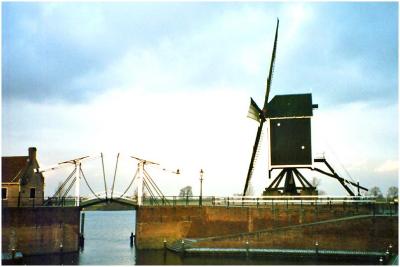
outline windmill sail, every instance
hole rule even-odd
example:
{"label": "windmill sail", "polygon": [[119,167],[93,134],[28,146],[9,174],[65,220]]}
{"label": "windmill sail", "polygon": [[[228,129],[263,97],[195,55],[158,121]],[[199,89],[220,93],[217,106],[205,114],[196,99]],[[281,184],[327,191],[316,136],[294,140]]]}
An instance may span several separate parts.
{"label": "windmill sail", "polygon": [[[257,152],[262,131],[264,120],[265,122],[265,116],[267,109],[268,101],[270,90],[272,79],[274,64],[276,55],[276,51],[278,34],[279,22],[278,18],[276,29],[274,43],[273,51],[272,53],[270,66],[268,78],[267,77],[266,93],[263,108],[262,112],[251,98],[251,102],[248,116],[251,115],[250,118],[255,119],[259,121],[259,125],[256,136],[255,142],[253,148],[251,159],[246,179],[245,188],[244,186],[243,196],[246,195],[251,178],[253,171]],[[259,116],[254,116],[257,114]]]}
{"label": "windmill sail", "polygon": [[270,66],[269,73],[267,81],[266,89],[266,93],[263,107],[263,111],[265,112],[268,104],[268,100],[271,86],[273,73],[274,66],[276,54],[277,43],[279,24],[279,20],[278,18],[276,29],[274,42],[273,53],[272,53]]}
{"label": "windmill sail", "polygon": [[263,120],[261,120],[258,128],[254,145],[251,159],[249,167],[246,181],[243,193],[243,196],[245,196],[247,192],[247,191],[250,181],[254,167],[255,160],[259,143],[263,126]]}
{"label": "windmill sail", "polygon": [[260,115],[262,111],[261,110],[257,105],[253,99],[251,97],[251,100],[247,117],[257,121],[260,122]]}

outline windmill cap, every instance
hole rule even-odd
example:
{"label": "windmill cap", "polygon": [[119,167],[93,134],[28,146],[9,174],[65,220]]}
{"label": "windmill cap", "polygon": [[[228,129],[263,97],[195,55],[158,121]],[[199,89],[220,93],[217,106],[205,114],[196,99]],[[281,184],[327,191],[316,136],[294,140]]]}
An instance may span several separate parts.
{"label": "windmill cap", "polygon": [[308,93],[309,94],[300,94],[278,95],[274,96],[268,104],[266,117],[271,118],[294,117],[309,117],[313,116],[313,109],[318,108],[318,104],[312,104],[312,94]]}

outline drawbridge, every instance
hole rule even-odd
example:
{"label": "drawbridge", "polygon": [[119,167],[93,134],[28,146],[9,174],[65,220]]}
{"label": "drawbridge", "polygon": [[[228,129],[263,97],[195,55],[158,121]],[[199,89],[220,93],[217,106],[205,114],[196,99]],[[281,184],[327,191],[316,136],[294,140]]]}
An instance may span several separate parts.
{"label": "drawbridge", "polygon": [[[155,162],[132,156],[128,157],[137,161],[137,167],[136,171],[128,185],[122,193],[115,190],[115,184],[120,153],[118,152],[111,189],[107,187],[106,177],[104,165],[103,155],[102,153],[98,156],[86,156],[66,161],[61,162],[55,165],[45,168],[39,168],[34,171],[41,173],[52,171],[72,165],[74,167],[67,177],[56,190],[52,197],[49,197],[44,203],[45,206],[77,206],[81,208],[85,208],[91,206],[101,204],[117,203],[123,205],[136,207],[142,205],[145,193],[149,194],[150,202],[158,202],[160,199],[163,203],[167,203],[168,201],[145,167],[149,165],[159,166],[160,164]],[[104,186],[104,190],[96,193],[86,177],[81,164],[90,160],[101,159]],[[81,195],[80,187],[83,181],[89,191],[89,195]],[[180,174],[178,168],[175,172],[162,167],[162,171],[167,171],[176,174]],[[75,186],[75,192],[73,196],[70,195],[71,189]],[[131,191],[135,192],[130,194],[127,192]]]}

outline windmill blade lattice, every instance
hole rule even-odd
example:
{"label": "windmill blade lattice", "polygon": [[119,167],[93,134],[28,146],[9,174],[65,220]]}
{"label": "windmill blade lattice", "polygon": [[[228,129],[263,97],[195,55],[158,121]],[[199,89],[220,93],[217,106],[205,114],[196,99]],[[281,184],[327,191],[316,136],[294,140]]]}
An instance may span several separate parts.
{"label": "windmill blade lattice", "polygon": [[[279,20],[278,18],[276,29],[274,43],[273,51],[272,53],[269,74],[267,79],[266,92],[264,101],[263,110],[260,110],[255,102],[251,98],[251,101],[249,113],[254,113],[254,110],[259,110],[258,115],[259,127],[258,126],[255,142],[253,148],[252,154],[248,171],[246,179],[245,188],[244,186],[243,196],[245,196],[247,192],[251,178],[255,164],[258,149],[260,141],[262,134],[263,125],[266,119],[265,116],[266,116],[268,101],[271,85],[274,66],[276,55],[277,42],[279,25]],[[253,118],[255,117],[250,117]]]}

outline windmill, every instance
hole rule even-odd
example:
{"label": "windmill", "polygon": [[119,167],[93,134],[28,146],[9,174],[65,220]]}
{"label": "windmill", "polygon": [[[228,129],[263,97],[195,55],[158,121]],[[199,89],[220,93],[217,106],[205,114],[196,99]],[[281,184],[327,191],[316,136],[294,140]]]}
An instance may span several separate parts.
{"label": "windmill", "polygon": [[[354,182],[346,180],[337,174],[325,158],[319,158],[313,160],[311,146],[311,119],[313,115],[313,109],[318,108],[318,105],[312,103],[312,94],[306,94],[275,95],[270,102],[269,97],[276,55],[279,24],[279,18],[277,22],[274,42],[269,71],[267,80],[265,97],[262,110],[259,108],[255,101],[251,98],[248,117],[255,120],[259,123],[243,193],[244,197],[248,192],[249,184],[252,176],[255,164],[260,147],[259,146],[264,124],[266,123],[269,131],[267,131],[268,139],[269,165],[268,169],[270,178],[273,170],[280,170],[279,173],[265,190],[262,195],[317,195],[318,193],[315,187],[302,175],[298,169],[308,169],[319,172],[330,177],[337,179],[345,189],[349,195],[355,195],[349,186],[355,187],[360,195],[360,189],[367,190],[367,189]],[[328,171],[313,167],[313,162],[325,163]],[[279,185],[284,181],[283,187]],[[295,184],[297,179],[298,185]]]}

